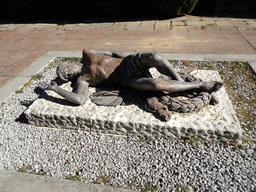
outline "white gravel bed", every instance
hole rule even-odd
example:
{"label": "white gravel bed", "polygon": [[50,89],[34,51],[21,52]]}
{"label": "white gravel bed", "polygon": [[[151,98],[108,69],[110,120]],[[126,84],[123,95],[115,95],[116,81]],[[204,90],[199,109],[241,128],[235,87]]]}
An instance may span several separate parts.
{"label": "white gravel bed", "polygon": [[101,176],[109,176],[108,184],[115,186],[130,188],[140,191],[143,190],[145,183],[158,187],[158,191],[175,191],[175,189],[187,186],[192,191],[256,191],[256,146],[251,144],[243,144],[248,150],[241,150],[235,149],[233,145],[229,145],[219,142],[198,142],[198,145],[192,145],[181,140],[168,140],[161,138],[146,141],[140,140],[136,137],[123,137],[93,133],[80,130],[60,129],[54,129],[42,127],[37,127],[27,124],[23,112],[35,99],[39,97],[40,89],[37,88],[40,82],[49,82],[55,78],[55,68],[42,72],[44,78],[34,81],[31,86],[25,88],[22,94],[13,94],[13,96],[0,105],[0,169],[6,169],[17,170],[25,167],[29,167],[30,171],[54,177],[63,178],[70,176],[79,176],[83,182],[94,182]]}

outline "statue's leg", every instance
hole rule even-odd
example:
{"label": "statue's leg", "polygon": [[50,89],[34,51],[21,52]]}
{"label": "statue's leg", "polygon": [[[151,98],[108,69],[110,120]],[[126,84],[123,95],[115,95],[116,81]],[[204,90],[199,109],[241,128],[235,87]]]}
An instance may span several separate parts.
{"label": "statue's leg", "polygon": [[174,79],[179,81],[184,82],[184,81],[176,71],[171,63],[166,59],[159,55],[155,53],[139,53],[139,57],[142,65],[149,68],[154,67],[161,73],[173,78]]}
{"label": "statue's leg", "polygon": [[177,92],[184,91],[194,89],[201,89],[208,92],[213,92],[218,90],[222,87],[222,83],[220,82],[213,81],[209,82],[184,82],[173,80],[167,80],[152,78],[134,78],[127,81],[127,85],[132,88],[140,90],[154,91],[158,91]]}

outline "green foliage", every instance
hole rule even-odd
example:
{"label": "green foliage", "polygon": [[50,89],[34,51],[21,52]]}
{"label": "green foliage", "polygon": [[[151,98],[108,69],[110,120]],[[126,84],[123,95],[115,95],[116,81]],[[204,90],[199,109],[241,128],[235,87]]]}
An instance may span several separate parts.
{"label": "green foliage", "polygon": [[20,94],[23,93],[23,87],[20,89],[15,91],[16,94]]}
{"label": "green foliage", "polygon": [[160,4],[160,9],[164,10],[165,12],[170,13],[174,15],[190,14],[198,2],[199,0],[171,0],[167,1],[162,1],[161,6]]}
{"label": "green foliage", "polygon": [[138,142],[145,142],[149,144],[152,140],[153,141],[152,137],[148,136],[143,136],[139,138]]}
{"label": "green foliage", "polygon": [[252,140],[248,138],[244,138],[246,137],[242,138],[243,143],[241,144],[239,144],[233,140],[225,142],[228,144],[232,146],[234,148],[232,149],[241,150],[246,150],[244,151],[248,150],[248,147],[244,146],[245,143],[253,143],[253,140]]}
{"label": "green foliage", "polygon": [[23,86],[23,87],[18,90],[15,91],[16,94],[19,94],[23,93],[23,89],[31,85],[31,81],[26,82]]}
{"label": "green foliage", "polygon": [[24,88],[25,88],[31,85],[32,84],[32,80],[33,81],[43,78],[43,75],[39,73],[40,74],[33,75],[28,82],[25,83],[21,89],[20,87],[20,89],[15,91],[16,94],[20,94],[23,93]]}
{"label": "green foliage", "polygon": [[184,186],[180,184],[176,187],[175,192],[189,192],[190,191],[188,187],[186,186]]}
{"label": "green foliage", "polygon": [[104,185],[108,183],[109,183],[110,179],[110,176],[109,176],[102,175],[98,177],[94,182],[96,184],[102,184],[103,182]]}
{"label": "green foliage", "polygon": [[158,190],[158,187],[154,186],[151,184],[147,182],[148,183],[144,183],[143,187],[141,187],[141,189],[143,192],[154,191]]}
{"label": "green foliage", "polygon": [[179,8],[177,13],[179,14],[177,15],[184,14],[190,14],[194,8],[196,4],[197,4],[199,0],[184,0],[183,3]]}
{"label": "green foliage", "polygon": [[81,181],[81,176],[69,176],[64,179],[75,181]]}
{"label": "green foliage", "polygon": [[80,62],[81,60],[81,58],[79,57],[69,57],[65,58],[59,58],[59,62],[63,62],[68,61],[72,63]]}
{"label": "green foliage", "polygon": [[243,150],[247,150],[248,149],[241,144],[235,144],[235,147],[238,151],[239,149]]}
{"label": "green foliage", "polygon": [[203,142],[200,138],[196,138],[192,137],[193,138],[187,137],[182,137],[179,139],[183,140],[184,143],[188,143],[192,145],[193,146],[195,145],[198,146],[200,141],[202,144]]}
{"label": "green foliage", "polygon": [[123,29],[124,30],[129,30],[126,25]]}
{"label": "green foliage", "polygon": [[43,75],[39,73],[37,74],[32,76],[30,80],[30,81],[33,80],[38,80],[42,78],[43,76]]}
{"label": "green foliage", "polygon": [[19,172],[23,173],[27,173],[27,170],[23,167],[21,168],[19,168],[18,171]]}
{"label": "green foliage", "polygon": [[184,60],[183,63],[186,67],[189,67],[190,65],[190,61]]}
{"label": "green foliage", "polygon": [[28,173],[32,174],[41,175],[40,173],[36,172],[33,170],[32,169],[32,165],[26,165],[28,166],[24,166],[18,169],[17,171],[23,173]]}

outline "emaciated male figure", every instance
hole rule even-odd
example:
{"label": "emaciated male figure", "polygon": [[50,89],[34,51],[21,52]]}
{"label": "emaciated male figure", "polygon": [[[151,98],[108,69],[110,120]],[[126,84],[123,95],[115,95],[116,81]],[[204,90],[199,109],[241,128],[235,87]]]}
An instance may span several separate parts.
{"label": "emaciated male figure", "polygon": [[[57,68],[57,73],[60,78],[67,81],[77,79],[77,88],[76,92],[70,92],[58,87],[56,83],[52,81],[51,85],[44,85],[43,89],[54,91],[71,102],[80,105],[85,101],[88,91],[89,86],[107,85],[131,88],[136,90],[153,91],[177,92],[195,89],[199,89],[210,93],[220,89],[223,83],[214,81],[208,82],[184,82],[183,80],[175,70],[171,63],[167,60],[159,55],[154,53],[144,53],[142,52],[130,55],[126,55],[122,53],[115,51],[104,50],[84,49],[81,63],[70,64],[65,62],[60,64]],[[166,80],[152,77],[149,71],[153,66],[161,73],[170,77],[175,80]],[[168,111],[164,105],[158,103],[154,104],[156,110],[164,110],[167,116]]]}

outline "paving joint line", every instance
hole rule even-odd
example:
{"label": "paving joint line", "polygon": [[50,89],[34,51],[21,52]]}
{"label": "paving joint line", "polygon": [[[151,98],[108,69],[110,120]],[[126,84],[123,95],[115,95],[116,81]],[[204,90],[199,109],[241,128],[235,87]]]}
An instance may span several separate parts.
{"label": "paving joint line", "polygon": [[240,30],[237,31],[241,34],[239,35],[243,35],[242,36],[254,50],[256,50],[256,46],[255,48],[251,43],[240,31]]}

